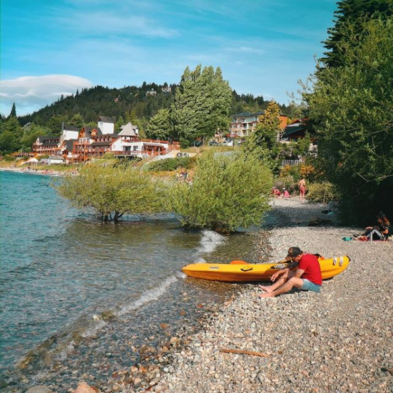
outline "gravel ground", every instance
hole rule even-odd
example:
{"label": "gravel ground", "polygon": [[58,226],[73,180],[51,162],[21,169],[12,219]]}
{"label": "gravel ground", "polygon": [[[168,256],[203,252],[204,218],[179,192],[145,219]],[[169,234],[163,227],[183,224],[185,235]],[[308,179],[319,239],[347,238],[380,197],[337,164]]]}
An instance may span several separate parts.
{"label": "gravel ground", "polygon": [[[351,258],[351,264],[345,272],[324,283],[320,294],[296,291],[274,298],[262,299],[257,296],[260,291],[257,285],[247,284],[246,290],[208,321],[203,331],[189,338],[189,344],[170,356],[172,360],[151,383],[150,392],[292,392],[373,392],[378,393],[393,392],[393,315],[392,311],[393,297],[391,289],[393,258],[393,241],[383,242],[367,242],[345,241],[341,239],[361,230],[336,226],[334,216],[326,216],[320,212],[327,207],[300,202],[296,197],[288,200],[278,199],[273,201],[273,213],[277,225],[271,231],[272,261],[282,260],[290,246],[298,246],[303,250],[329,257],[347,255]],[[257,352],[265,357],[247,354],[223,353],[219,349],[233,349]],[[321,225],[308,227],[310,220]]]}

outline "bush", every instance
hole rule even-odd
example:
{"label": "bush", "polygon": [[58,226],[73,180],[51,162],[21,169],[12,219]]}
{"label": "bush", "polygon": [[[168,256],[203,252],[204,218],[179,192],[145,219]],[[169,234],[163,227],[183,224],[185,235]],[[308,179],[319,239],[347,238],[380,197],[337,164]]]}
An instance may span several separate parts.
{"label": "bush", "polygon": [[9,156],[8,154],[4,156],[4,160],[5,162],[9,162],[16,161],[16,158],[14,156],[10,155]]}
{"label": "bush", "polygon": [[309,185],[308,189],[307,199],[312,202],[319,203],[327,203],[338,199],[338,194],[334,187],[331,183],[327,182],[323,182],[321,183],[313,183]]}
{"label": "bush", "polygon": [[286,175],[288,176],[277,178],[274,182],[274,186],[280,190],[281,191],[285,188],[290,192],[292,192],[296,190],[297,188],[297,184],[294,180],[294,178],[290,175]]}
{"label": "bush", "polygon": [[147,170],[153,172],[158,171],[174,171],[179,168],[183,168],[190,169],[190,167],[194,164],[195,160],[189,157],[181,157],[177,158],[170,158],[157,161],[154,161],[148,164],[147,168],[149,169]]}
{"label": "bush", "polygon": [[72,205],[79,209],[92,208],[100,215],[102,220],[107,221],[112,220],[116,221],[125,214],[146,214],[160,212],[162,205],[162,188],[159,181],[151,179],[151,176],[145,174],[137,168],[128,166],[119,165],[115,166],[96,164],[82,167],[78,176],[67,175],[55,186],[62,197],[69,199]]}
{"label": "bush", "polygon": [[224,233],[235,232],[241,227],[245,228],[255,224],[260,224],[263,213],[269,208],[268,203],[272,185],[272,172],[254,156],[247,156],[243,153],[235,153],[230,155],[216,154],[212,151],[198,159],[192,184],[182,183],[174,184],[168,191],[168,210],[174,212],[179,215],[183,226],[190,228],[208,228]]}

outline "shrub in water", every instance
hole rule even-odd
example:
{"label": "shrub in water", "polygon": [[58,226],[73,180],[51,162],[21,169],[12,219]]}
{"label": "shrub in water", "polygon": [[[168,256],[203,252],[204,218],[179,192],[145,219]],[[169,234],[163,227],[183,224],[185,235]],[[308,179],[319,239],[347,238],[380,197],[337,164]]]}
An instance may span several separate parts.
{"label": "shrub in water", "polygon": [[239,152],[228,155],[209,153],[198,159],[192,184],[184,183],[174,184],[168,191],[168,210],[174,212],[179,215],[183,226],[190,228],[208,228],[224,233],[234,232],[242,227],[246,228],[254,224],[260,224],[263,213],[269,209],[268,201],[272,185],[272,173],[262,162],[255,157]]}

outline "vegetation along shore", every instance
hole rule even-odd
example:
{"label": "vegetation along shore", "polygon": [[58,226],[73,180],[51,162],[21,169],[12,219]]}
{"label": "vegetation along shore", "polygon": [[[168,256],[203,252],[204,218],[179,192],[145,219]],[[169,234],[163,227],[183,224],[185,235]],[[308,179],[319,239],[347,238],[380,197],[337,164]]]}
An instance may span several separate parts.
{"label": "vegetation along shore", "polygon": [[[208,316],[201,331],[172,337],[156,354],[152,365],[132,364],[102,382],[86,375],[80,381],[89,382],[102,392],[363,392],[387,393],[393,391],[392,278],[393,236],[389,219],[393,221],[393,95],[393,2],[385,0],[357,1],[338,1],[334,24],[328,31],[324,47],[326,51],[308,81],[301,82],[300,99],[286,106],[258,97],[239,95],[231,89],[220,68],[196,66],[194,70],[186,67],[178,85],[154,86],[155,95],[145,84],[140,88],[124,88],[119,93],[97,87],[61,100],[39,113],[18,119],[14,105],[9,117],[2,117],[0,127],[0,167],[11,170],[22,168],[30,173],[61,175],[52,184],[60,196],[76,209],[85,211],[92,223],[111,229],[128,217],[142,219],[147,216],[173,218],[185,229],[194,231],[211,230],[223,235],[255,236],[255,249],[270,257],[258,260],[282,261],[291,245],[329,258],[347,255],[352,260],[347,270],[323,284],[321,294],[295,290],[273,299],[260,299],[258,285],[245,284],[239,296],[229,300],[224,308]],[[68,108],[80,108],[81,97],[93,97],[103,91],[112,104],[84,107],[84,116]],[[354,241],[354,233],[359,234],[365,226],[386,232],[380,241]],[[92,391],[88,384],[78,387],[77,393]],[[42,387],[42,392],[56,391],[56,386]]]}

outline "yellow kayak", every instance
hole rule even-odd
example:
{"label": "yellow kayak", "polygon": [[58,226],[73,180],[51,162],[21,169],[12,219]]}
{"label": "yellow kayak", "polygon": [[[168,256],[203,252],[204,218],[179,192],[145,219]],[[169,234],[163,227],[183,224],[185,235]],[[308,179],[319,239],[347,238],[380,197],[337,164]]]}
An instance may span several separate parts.
{"label": "yellow kayak", "polygon": [[[288,266],[287,262],[268,263],[260,264],[252,264],[242,261],[233,261],[229,264],[217,263],[200,263],[190,264],[182,268],[183,273],[190,277],[216,281],[233,282],[244,282],[269,281],[271,276],[278,270]],[[335,258],[326,259],[322,257],[318,258],[320,264],[323,279],[329,279],[343,272],[349,266],[350,258],[346,256],[333,257]]]}

